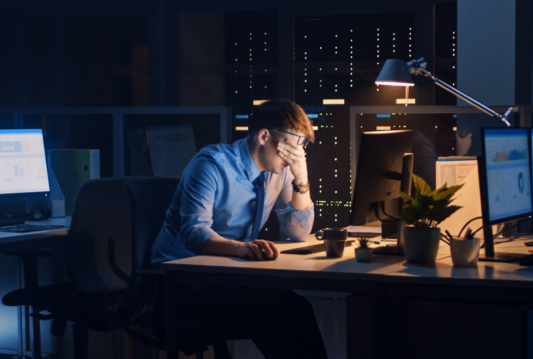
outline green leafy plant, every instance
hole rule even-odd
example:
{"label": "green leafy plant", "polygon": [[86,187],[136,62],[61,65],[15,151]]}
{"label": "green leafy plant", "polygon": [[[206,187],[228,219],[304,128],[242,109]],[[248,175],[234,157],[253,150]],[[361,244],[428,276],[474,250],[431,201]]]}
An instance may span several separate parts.
{"label": "green leafy plant", "polygon": [[401,215],[401,220],[408,225],[413,225],[417,228],[432,228],[436,227],[443,221],[462,207],[451,205],[452,198],[457,191],[462,188],[464,184],[448,187],[446,183],[441,187],[432,191],[430,186],[421,178],[413,174],[413,180],[416,190],[416,194],[415,198],[400,191],[400,195],[404,202]]}
{"label": "green leafy plant", "polygon": [[369,248],[369,244],[370,242],[369,238],[366,238],[362,237],[358,239],[358,243],[360,248],[368,249]]}

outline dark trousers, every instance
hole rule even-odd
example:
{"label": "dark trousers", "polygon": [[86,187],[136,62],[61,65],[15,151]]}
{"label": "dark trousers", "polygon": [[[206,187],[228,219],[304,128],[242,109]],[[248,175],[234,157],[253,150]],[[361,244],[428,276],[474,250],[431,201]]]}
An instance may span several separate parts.
{"label": "dark trousers", "polygon": [[298,358],[315,359],[323,359],[327,357],[322,337],[316,322],[311,304],[304,298],[290,290],[278,289],[259,289],[208,286],[185,291],[183,295],[180,318],[197,321],[211,328],[224,334],[227,339],[252,339],[266,359],[293,359]]}

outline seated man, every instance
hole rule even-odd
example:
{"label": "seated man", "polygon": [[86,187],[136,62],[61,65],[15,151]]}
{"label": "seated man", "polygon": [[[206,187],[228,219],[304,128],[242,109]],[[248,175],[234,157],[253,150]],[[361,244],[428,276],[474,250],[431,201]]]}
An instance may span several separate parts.
{"label": "seated man", "polygon": [[[207,146],[194,157],[185,169],[162,228],[152,248],[152,261],[156,266],[159,262],[204,254],[230,256],[255,260],[276,258],[279,254],[274,243],[256,238],[273,209],[280,223],[280,228],[284,235],[295,241],[304,241],[311,231],[314,218],[314,205],[310,198],[307,168],[304,149],[307,143],[314,140],[314,134],[310,120],[300,106],[286,100],[273,100],[256,107],[252,116],[248,137],[237,141],[232,145],[223,144]],[[184,308],[183,318],[200,321],[227,334],[228,339],[251,338],[266,358],[327,358],[325,348],[309,302],[291,291],[241,288],[225,288],[209,286],[189,290],[180,306]]]}

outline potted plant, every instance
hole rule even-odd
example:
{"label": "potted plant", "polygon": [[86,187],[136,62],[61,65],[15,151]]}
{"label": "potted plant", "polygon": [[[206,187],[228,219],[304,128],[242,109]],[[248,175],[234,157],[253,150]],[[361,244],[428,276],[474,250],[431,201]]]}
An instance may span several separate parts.
{"label": "potted plant", "polygon": [[437,255],[440,237],[440,231],[439,224],[462,207],[451,205],[453,196],[464,184],[448,187],[446,183],[441,187],[432,191],[430,186],[421,178],[413,174],[413,180],[416,191],[416,196],[414,197],[400,191],[400,195],[404,202],[401,214],[401,220],[408,226],[403,229],[405,255],[408,263],[434,263]]}
{"label": "potted plant", "polygon": [[373,249],[369,247],[370,240],[367,238],[362,237],[358,239],[358,243],[359,247],[355,248],[355,252],[356,260],[359,262],[370,262],[372,258],[373,253]]}

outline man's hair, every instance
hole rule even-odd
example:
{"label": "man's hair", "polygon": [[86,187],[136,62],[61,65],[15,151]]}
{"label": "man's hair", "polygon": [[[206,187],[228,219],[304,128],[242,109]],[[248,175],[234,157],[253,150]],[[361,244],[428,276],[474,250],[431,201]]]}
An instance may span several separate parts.
{"label": "man's hair", "polygon": [[315,139],[312,124],[305,112],[300,106],[289,100],[282,99],[280,100],[270,100],[265,102],[260,105],[255,107],[249,124],[248,135],[249,139],[254,139],[258,132],[263,128],[270,129],[281,129],[292,130],[304,134],[312,143]]}

